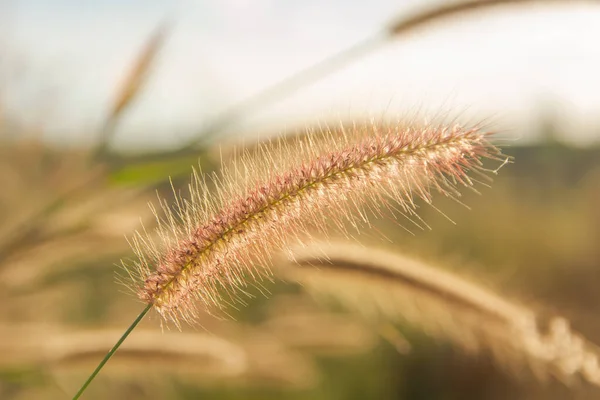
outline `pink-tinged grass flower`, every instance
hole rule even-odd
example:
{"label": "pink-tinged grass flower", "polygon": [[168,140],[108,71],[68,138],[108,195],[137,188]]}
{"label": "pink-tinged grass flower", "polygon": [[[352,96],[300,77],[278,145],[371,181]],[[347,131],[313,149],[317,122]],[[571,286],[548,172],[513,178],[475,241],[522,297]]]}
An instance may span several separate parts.
{"label": "pink-tinged grass flower", "polygon": [[290,143],[281,141],[266,145],[253,155],[246,154],[209,179],[205,175],[195,174],[190,188],[191,196],[189,200],[178,199],[175,209],[163,205],[167,216],[159,222],[160,241],[154,241],[149,234],[138,234],[131,240],[139,260],[127,270],[134,280],[134,288],[141,300],[156,310],[161,316],[178,324],[180,320],[193,321],[200,308],[209,310],[244,301],[240,297],[249,281],[256,284],[269,275],[272,256],[281,251],[290,253],[290,246],[302,244],[315,235],[323,236],[332,230],[349,234],[350,228],[359,231],[369,223],[368,215],[381,216],[387,210],[398,216],[404,216],[418,225],[416,210],[419,200],[431,204],[433,191],[456,198],[460,196],[459,186],[472,187],[474,180],[469,176],[469,172],[487,176],[481,159],[507,160],[496,148],[488,142],[488,134],[475,127],[419,125],[392,126],[373,123],[309,134]]}

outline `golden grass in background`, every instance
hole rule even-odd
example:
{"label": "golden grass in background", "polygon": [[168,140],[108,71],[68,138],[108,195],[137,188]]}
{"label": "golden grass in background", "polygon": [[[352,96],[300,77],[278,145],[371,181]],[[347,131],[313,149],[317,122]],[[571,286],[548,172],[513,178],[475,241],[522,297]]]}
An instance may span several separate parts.
{"label": "golden grass in background", "polygon": [[[197,157],[208,172],[215,168],[215,151],[195,138],[188,151],[138,156],[112,153],[109,148],[112,133],[95,149],[52,148],[0,115],[0,131],[11,133],[0,140],[0,399],[68,399],[141,306],[114,283],[119,258],[131,255],[123,236],[131,233],[141,219],[151,229],[154,219],[146,204],[157,196],[171,196],[166,177],[173,174],[175,187],[181,187]],[[351,310],[314,302],[300,283],[277,283],[270,286],[269,300],[256,290],[247,308],[231,311],[235,320],[218,320],[202,313],[197,329],[161,333],[156,319],[145,320],[90,388],[84,398],[279,399],[352,399],[375,398],[596,399],[599,392],[583,384],[550,380],[544,385],[530,378],[529,367],[505,370],[488,361],[486,354],[471,355],[439,342],[431,341],[417,329],[388,317],[373,325]],[[507,153],[516,159],[481,197],[468,194],[464,200],[472,209],[439,199],[441,209],[459,225],[452,225],[434,210],[424,207],[418,212],[434,230],[410,236],[392,221],[379,221],[374,228],[392,241],[395,252],[415,254],[441,267],[453,267],[453,274],[475,276],[509,298],[521,298],[522,307],[534,309],[540,316],[563,315],[591,341],[600,342],[600,320],[597,315],[600,256],[600,149],[575,149],[550,142],[531,147],[507,149]],[[106,126],[116,126],[138,94],[167,32],[163,26],[151,37],[132,68],[130,78],[123,82],[108,113]],[[289,83],[235,112],[232,121],[322,75],[319,68]],[[454,15],[451,7],[398,20],[389,33],[400,33],[440,17]],[[339,66],[373,48],[374,41],[349,57],[338,58]],[[222,125],[214,124],[201,131],[215,141]],[[463,2],[467,9],[486,3],[512,3],[508,1]],[[370,299],[386,303],[379,292]],[[101,148],[102,157],[90,157]],[[393,314],[403,311],[392,305]]]}

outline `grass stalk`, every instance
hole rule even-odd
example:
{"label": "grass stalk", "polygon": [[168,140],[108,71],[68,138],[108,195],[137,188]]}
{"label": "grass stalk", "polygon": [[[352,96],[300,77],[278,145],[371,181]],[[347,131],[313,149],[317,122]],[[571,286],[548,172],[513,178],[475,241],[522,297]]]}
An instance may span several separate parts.
{"label": "grass stalk", "polygon": [[101,361],[96,368],[91,374],[76,394],[74,395],[73,400],[79,399],[107,362],[111,358],[134,329],[141,321],[150,310],[153,304],[148,304],[140,313],[137,317],[120,338]]}

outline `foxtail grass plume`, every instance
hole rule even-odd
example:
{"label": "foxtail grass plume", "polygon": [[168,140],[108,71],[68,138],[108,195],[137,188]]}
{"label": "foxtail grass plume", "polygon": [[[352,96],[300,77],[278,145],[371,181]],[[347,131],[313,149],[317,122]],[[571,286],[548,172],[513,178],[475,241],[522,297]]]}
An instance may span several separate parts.
{"label": "foxtail grass plume", "polygon": [[600,386],[599,350],[594,345],[570,329],[568,321],[560,317],[543,318],[531,309],[468,280],[419,260],[387,250],[341,241],[319,242],[294,250],[294,262],[282,263],[283,276],[296,280],[319,296],[332,297],[369,318],[400,319],[439,339],[451,341],[470,351],[488,349],[502,365],[516,369],[527,364],[541,379],[551,374],[568,383],[578,376],[590,383]]}
{"label": "foxtail grass plume", "polygon": [[147,233],[137,233],[131,242],[139,260],[127,268],[134,282],[134,289],[141,300],[154,308],[163,318],[176,322],[194,320],[200,308],[210,310],[241,302],[249,279],[256,284],[269,275],[272,258],[278,251],[290,252],[290,246],[305,242],[313,236],[335,231],[350,234],[349,229],[359,230],[370,223],[367,215],[382,216],[385,211],[417,221],[416,210],[418,199],[431,204],[434,190],[449,197],[460,197],[459,186],[471,187],[475,181],[467,175],[469,171],[486,176],[482,158],[507,160],[488,140],[488,134],[476,127],[420,125],[387,125],[370,123],[310,134],[292,144],[280,141],[266,145],[254,156],[246,155],[224,168],[220,174],[209,177],[196,173],[190,188],[190,200],[179,200],[173,209],[162,204],[167,216],[159,221],[160,240],[156,241]]}

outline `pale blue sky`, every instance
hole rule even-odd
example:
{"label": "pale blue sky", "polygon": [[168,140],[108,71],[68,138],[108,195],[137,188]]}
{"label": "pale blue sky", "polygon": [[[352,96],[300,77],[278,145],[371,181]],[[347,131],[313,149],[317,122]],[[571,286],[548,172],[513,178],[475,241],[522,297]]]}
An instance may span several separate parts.
{"label": "pale blue sky", "polygon": [[[10,40],[0,40],[4,57],[0,61],[4,80],[12,77],[6,94],[9,111],[29,120],[42,119],[50,126],[50,136],[75,140],[98,125],[116,88],[151,31],[167,16],[176,22],[141,101],[131,111],[119,132],[118,143],[129,144],[142,140],[158,145],[169,145],[192,128],[201,126],[213,115],[266,86],[380,30],[387,21],[432,1],[303,1],[259,0],[179,1],[135,0],[121,1],[29,0],[9,1],[0,2],[0,35]],[[388,115],[418,109],[462,114],[471,119],[490,118],[513,136],[528,138],[543,102],[555,104],[564,118],[565,127],[580,139],[600,140],[592,126],[600,126],[600,45],[600,7],[574,6],[513,6],[444,22],[387,45],[332,76],[249,118],[244,126],[253,132],[267,126],[281,129],[295,121],[311,121],[388,109]]]}

